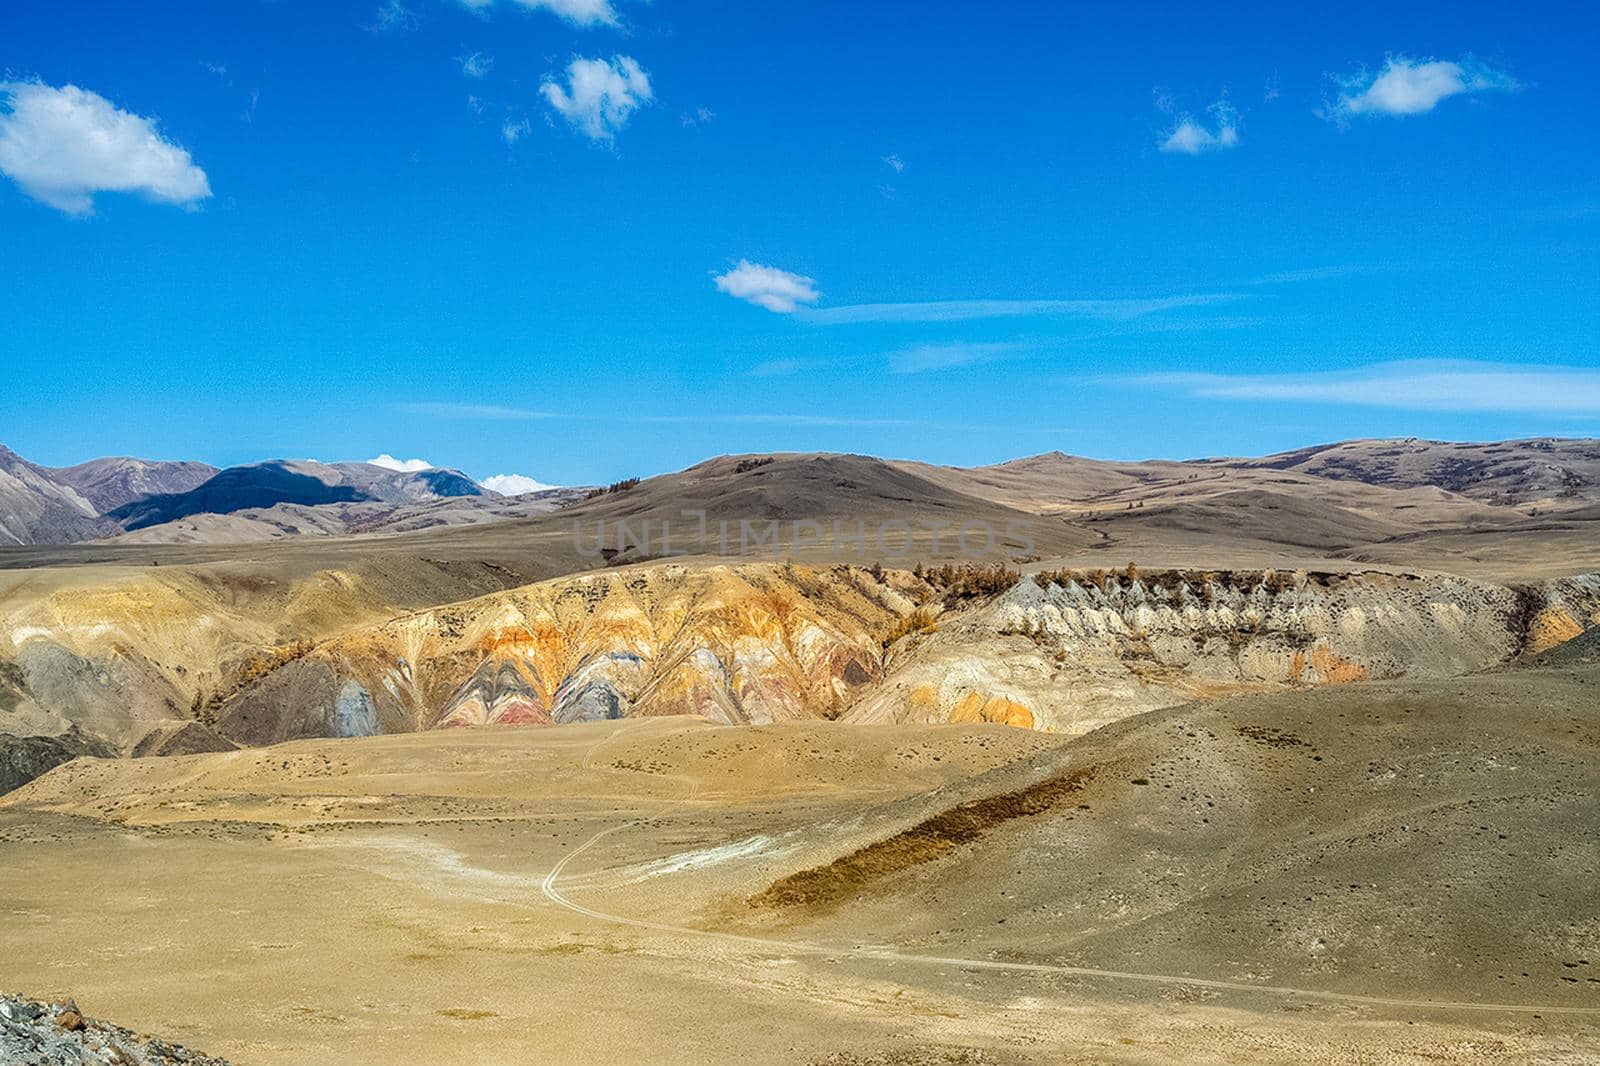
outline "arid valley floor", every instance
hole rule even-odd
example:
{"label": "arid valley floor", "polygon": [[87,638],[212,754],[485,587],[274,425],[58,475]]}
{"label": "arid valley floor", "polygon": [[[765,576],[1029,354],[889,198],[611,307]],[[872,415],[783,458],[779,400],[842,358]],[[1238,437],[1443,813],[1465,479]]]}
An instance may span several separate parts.
{"label": "arid valley floor", "polygon": [[[1600,444],[1539,441],[1486,445],[1364,441],[1258,460],[1113,465],[1052,455],[972,471],[844,456],[743,456],[542,506],[429,502],[424,526],[352,532],[344,503],[304,505],[298,519],[196,513],[122,534],[92,514],[72,543],[28,542],[0,553],[0,965],[0,991],[48,1000],[72,996],[85,1013],[242,1063],[374,1062],[1593,1062],[1600,1046]],[[703,539],[665,558],[622,542],[598,559],[577,550],[571,523],[671,521],[686,507],[718,519],[777,521],[785,538],[734,558]],[[907,521],[914,544],[884,560],[798,533],[839,520]],[[950,525],[1026,532],[973,558],[929,533]]]}

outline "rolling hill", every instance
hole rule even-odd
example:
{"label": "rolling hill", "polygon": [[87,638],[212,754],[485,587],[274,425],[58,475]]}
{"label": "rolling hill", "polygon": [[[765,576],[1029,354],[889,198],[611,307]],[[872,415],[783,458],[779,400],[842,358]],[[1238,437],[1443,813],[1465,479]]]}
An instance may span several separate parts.
{"label": "rolling hill", "polygon": [[197,487],[218,473],[218,469],[205,463],[152,461],[128,457],[106,457],[68,467],[52,468],[48,472],[52,480],[76,489],[101,515],[145,496],[186,492]]}

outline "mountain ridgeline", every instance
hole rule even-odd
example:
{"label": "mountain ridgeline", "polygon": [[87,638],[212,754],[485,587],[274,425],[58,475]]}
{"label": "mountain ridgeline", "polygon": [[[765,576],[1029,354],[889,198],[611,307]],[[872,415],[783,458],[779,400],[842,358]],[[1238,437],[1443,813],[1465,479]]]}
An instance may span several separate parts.
{"label": "mountain ridgeline", "polygon": [[459,471],[435,469],[412,472],[391,471],[363,463],[326,464],[306,462],[274,461],[225,469],[187,492],[160,494],[133,500],[106,513],[124,530],[132,531],[199,514],[224,514],[285,504],[312,506],[343,503],[375,502],[405,504],[443,498],[486,496],[488,492]]}

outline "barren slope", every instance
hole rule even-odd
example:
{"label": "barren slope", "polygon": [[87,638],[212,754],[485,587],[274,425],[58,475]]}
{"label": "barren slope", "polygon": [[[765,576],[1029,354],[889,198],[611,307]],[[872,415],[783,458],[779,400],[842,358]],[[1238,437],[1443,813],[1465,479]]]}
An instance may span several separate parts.
{"label": "barren slope", "polygon": [[1348,441],[1238,462],[1245,466],[1297,471],[1332,480],[1349,480],[1396,487],[1434,486],[1501,505],[1536,505],[1544,507],[1567,507],[1600,501],[1600,443],[1592,439],[1543,438],[1480,443],[1448,442],[1410,438]]}
{"label": "barren slope", "polygon": [[1210,696],[1387,678],[1444,678],[1485,670],[1545,650],[1600,625],[1600,574],[1514,587],[1460,578],[1370,573],[1314,573],[1278,571],[1158,571],[1133,574],[1100,570],[1037,574],[992,600],[940,614],[926,632],[913,633],[892,647],[880,682],[848,713],[850,721],[995,721],[1077,734],[1136,713]]}
{"label": "barren slope", "polygon": [[26,460],[0,445],[0,545],[61,544],[93,537],[111,528],[110,523],[102,521],[93,505],[74,489],[53,479],[49,471]]}
{"label": "barren slope", "polygon": [[[604,1019],[605,1058],[615,1062],[956,1063],[1373,1061],[1416,1064],[1584,1060],[1600,1035],[1593,1017],[1557,1011],[1592,1001],[1581,959],[1595,959],[1586,901],[1594,870],[1593,706],[1570,699],[1583,680],[1517,676],[1464,686],[1328,689],[1286,700],[1167,711],[1070,744],[1004,727],[858,727],[811,720],[749,729],[675,718],[531,730],[500,728],[333,741],[174,759],[71,763],[0,803],[0,866],[13,874],[0,941],[10,980],[48,994],[73,993],[88,1010],[253,1063],[572,1061],[594,1058],[598,1019]],[[829,896],[835,877],[795,877],[910,829],[926,844],[850,878],[844,899]],[[824,896],[797,904],[762,897],[806,880]],[[81,906],[82,885],[96,885],[94,908]]]}
{"label": "barren slope", "polygon": [[1290,986],[1412,999],[1600,1008],[1600,931],[1589,906],[1600,869],[1600,673],[1589,667],[1571,671],[1521,671],[1451,682],[1364,685],[1183,706],[1120,722],[1030,763],[885,810],[886,821],[844,834],[722,912],[770,935],[884,939],[922,953],[1211,978],[1248,986]]}
{"label": "barren slope", "polygon": [[126,457],[105,457],[67,467],[53,468],[48,472],[55,481],[73,488],[86,498],[98,513],[102,514],[144,496],[166,493],[180,493],[195,488],[219,472],[216,468],[204,463],[181,461],[155,461]]}

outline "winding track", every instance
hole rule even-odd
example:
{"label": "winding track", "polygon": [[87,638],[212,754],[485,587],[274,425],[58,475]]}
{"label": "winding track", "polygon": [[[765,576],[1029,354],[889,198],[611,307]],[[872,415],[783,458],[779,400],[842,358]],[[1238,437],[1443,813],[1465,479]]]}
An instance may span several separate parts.
{"label": "winding track", "polygon": [[[1552,1006],[1396,998],[1173,975],[1123,971],[1047,963],[1024,963],[919,954],[878,947],[831,946],[687,927],[612,914],[587,907],[564,896],[556,886],[561,874],[573,860],[610,835],[634,827],[647,819],[635,818],[600,831],[562,858],[543,879],[540,886],[543,896],[557,906],[604,923],[800,955],[857,958],[974,970],[1075,976],[1169,986],[1183,986],[1382,1007],[1496,1013],[1600,1017],[1600,1007]],[[687,795],[664,804],[652,817],[658,817],[676,807],[692,802],[698,795],[699,781],[684,775],[670,775],[689,784]],[[593,756],[623,730],[617,729],[590,747],[581,766],[595,770]]]}

